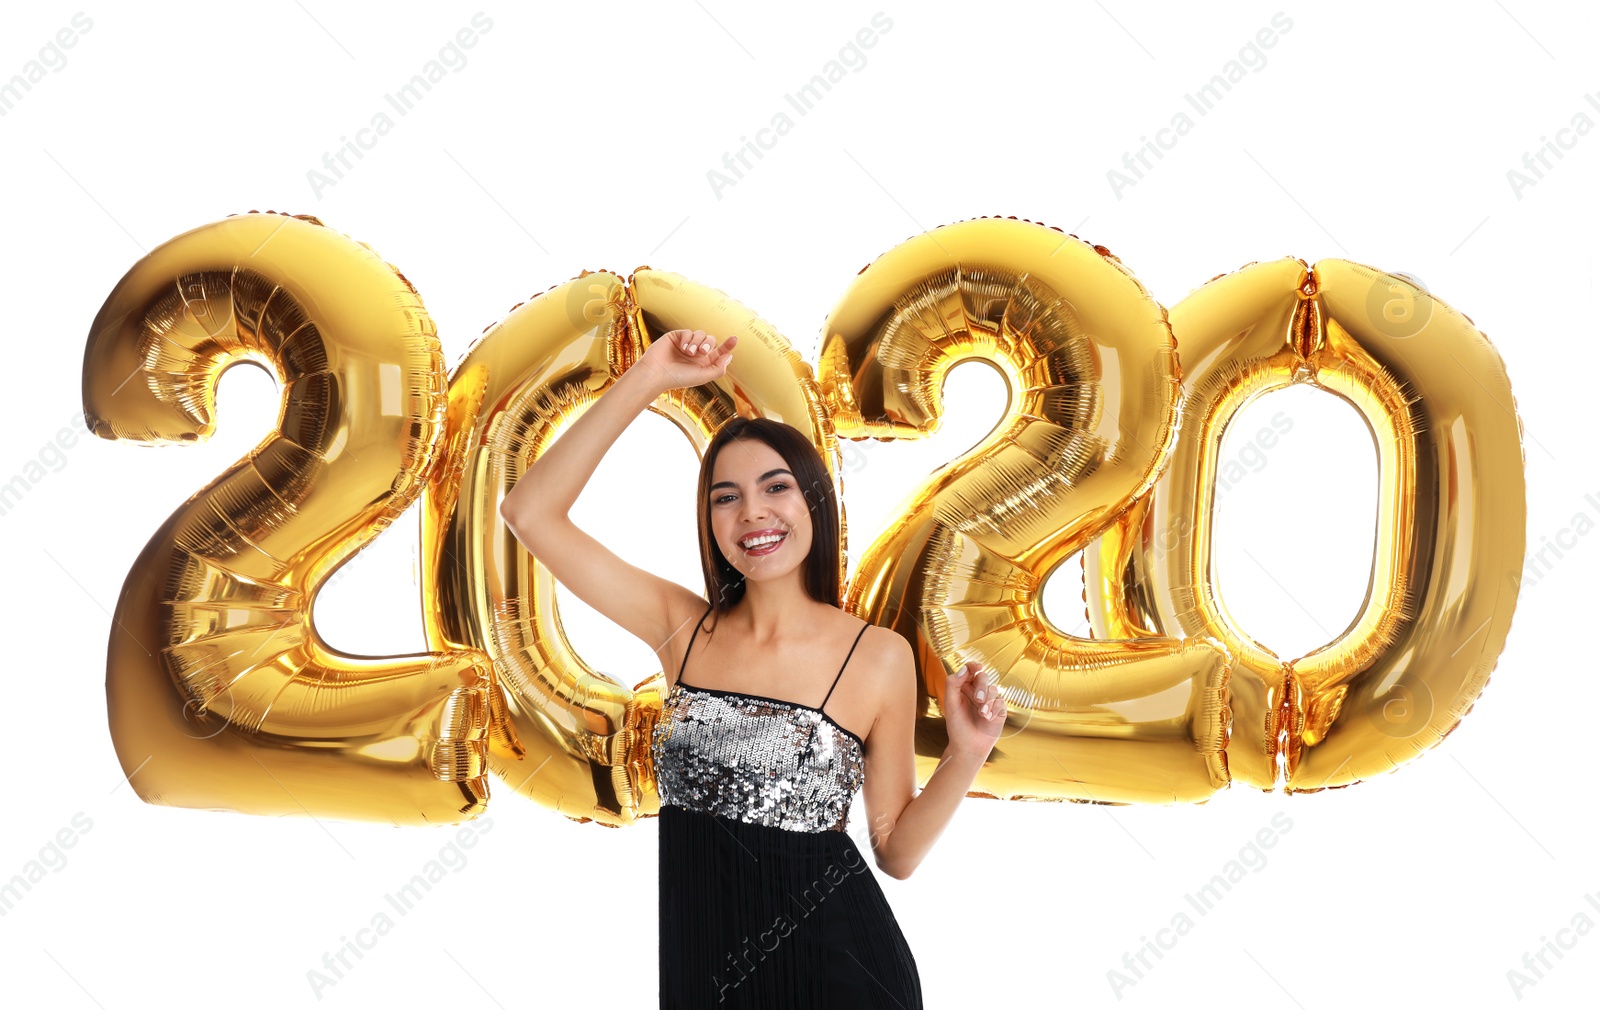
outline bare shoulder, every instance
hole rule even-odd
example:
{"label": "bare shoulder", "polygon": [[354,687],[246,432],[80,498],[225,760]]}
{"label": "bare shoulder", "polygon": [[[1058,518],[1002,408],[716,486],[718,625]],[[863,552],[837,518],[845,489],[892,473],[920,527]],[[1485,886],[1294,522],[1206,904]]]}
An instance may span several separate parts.
{"label": "bare shoulder", "polygon": [[676,637],[681,633],[687,635],[696,621],[706,614],[710,605],[706,599],[686,587],[674,584],[674,590],[669,591],[666,603],[666,610],[669,622],[668,638]]}
{"label": "bare shoulder", "polygon": [[911,645],[904,636],[890,628],[870,624],[860,637],[861,665],[871,683],[871,692],[875,702],[872,728],[876,729],[883,721],[885,715],[914,703],[916,697],[915,656]]}
{"label": "bare shoulder", "polygon": [[706,614],[710,605],[703,597],[683,586],[676,586],[675,590],[669,591],[665,603],[667,626],[662,631],[659,642],[651,643],[662,662],[668,688],[675,686],[677,674],[697,624]]}
{"label": "bare shoulder", "polygon": [[865,630],[860,633],[860,650],[871,658],[873,668],[877,669],[887,664],[892,664],[898,654],[910,657],[910,647],[903,636],[890,628],[868,623]]}

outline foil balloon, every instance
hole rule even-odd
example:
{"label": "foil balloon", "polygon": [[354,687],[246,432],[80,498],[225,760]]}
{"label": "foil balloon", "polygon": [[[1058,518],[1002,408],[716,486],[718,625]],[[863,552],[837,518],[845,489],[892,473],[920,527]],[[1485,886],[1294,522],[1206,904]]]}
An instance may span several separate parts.
{"label": "foil balloon", "polygon": [[166,805],[418,824],[469,819],[486,806],[489,663],[471,649],[375,658],[340,654],[317,637],[310,611],[319,585],[419,497],[444,445],[446,395],[440,349],[431,320],[411,284],[370,249],[307,217],[249,213],[202,226],[164,243],[135,264],[108,295],[91,328],[82,372],[86,425],[104,439],[187,444],[212,436],[216,386],[224,370],[248,360],[275,374],[283,391],[279,423],[248,454],[193,494],[153,533],[128,572],[111,626],[105,687],[112,740],[124,772],[142,800]]}
{"label": "foil balloon", "polygon": [[442,650],[480,650],[491,656],[497,673],[491,707],[490,767],[511,789],[574,820],[618,826],[660,810],[649,754],[650,734],[660,714],[666,683],[661,673],[629,688],[594,670],[573,650],[562,629],[552,575],[513,536],[498,512],[504,496],[555,438],[641,356],[648,344],[674,328],[694,328],[741,339],[725,376],[701,386],[669,391],[649,409],[677,425],[700,452],[723,423],[737,415],[771,417],[808,433],[837,481],[841,455],[809,366],[772,326],[721,292],[670,273],[640,267],[627,279],[608,272],[587,272],[516,307],[480,339],[450,377],[447,459],[430,484],[424,512],[424,610],[430,645]]}
{"label": "foil balloon", "polygon": [[[917,777],[929,779],[945,746],[940,696],[947,672],[972,659],[997,673],[1009,723],[972,790],[982,796],[1117,803],[1201,802],[1234,780],[1297,792],[1347,784],[1396,767],[1451,732],[1480,693],[1507,636],[1522,561],[1525,500],[1520,426],[1501,359],[1469,320],[1405,279],[1342,260],[1265,262],[1213,280],[1167,313],[1109,251],[1033,222],[984,217],[912,237],[860,271],[828,318],[816,373],[772,326],[721,292],[664,271],[587,272],[512,309],[447,376],[433,325],[414,288],[369,248],[303,217],[266,213],[231,217],[182,234],[138,261],[104,301],[88,339],[82,379],[86,424],[101,437],[155,445],[210,437],[219,375],[246,360],[276,375],[284,394],[279,424],[248,455],[188,498],[154,534],[129,571],[111,628],[105,690],[118,760],[143,800],[169,805],[411,823],[466,820],[486,808],[491,770],[519,793],[570,818],[623,826],[660,809],[647,745],[664,697],[662,673],[629,687],[592,670],[564,638],[552,577],[504,526],[498,505],[532,462],[664,332],[685,327],[742,339],[722,379],[662,395],[650,409],[674,422],[699,451],[735,415],[778,418],[809,435],[841,490],[841,544],[848,543],[839,438],[915,439],[936,431],[944,414],[943,379],[962,360],[983,360],[1004,375],[1013,394],[1005,417],[986,439],[921,482],[848,579],[845,608],[912,641],[919,674]],[[1350,400],[1372,429],[1380,470],[1377,549],[1368,599],[1342,636],[1306,656],[1285,661],[1237,627],[1214,585],[1210,538],[1219,450],[1231,419],[1256,396],[1301,381]],[[414,656],[350,657],[320,641],[309,617],[318,586],[422,496],[424,623],[431,651]],[[1092,639],[1063,634],[1038,607],[1044,580],[1080,551]],[[1319,535],[1315,502],[1287,525]]]}
{"label": "foil balloon", "polygon": [[871,622],[893,628],[914,643],[920,680],[916,739],[919,780],[930,777],[946,744],[939,697],[947,672],[973,659],[996,672],[1009,723],[974,784],[973,793],[1009,798],[1161,803],[1202,801],[1227,784],[1229,652],[1209,638],[1146,634],[1104,642],[1066,635],[1040,611],[1040,589],[1051,572],[1137,502],[1155,482],[1174,438],[1180,386],[1177,356],[1164,309],[1108,250],[1032,222],[986,218],[940,227],[891,249],[860,272],[826,321],[818,377],[841,438],[915,439],[936,429],[947,406],[940,391],[947,371],[964,360],[984,360],[1002,373],[1012,392],[1006,414],[988,438],[926,479],[863,556],[847,592],[847,608]]}
{"label": "foil balloon", "polygon": [[[1255,264],[1214,279],[1175,306],[1169,317],[1186,365],[1180,437],[1168,469],[1150,496],[1092,544],[1084,555],[1087,612],[1097,635],[1159,634],[1219,640],[1236,656],[1232,680],[1233,734],[1227,756],[1234,779],[1259,787],[1296,792],[1343,786],[1396,769],[1453,731],[1478,698],[1504,645],[1515,604],[1525,545],[1525,485],[1521,427],[1502,360],[1470,320],[1406,278],[1344,260],[1285,259]],[[1376,544],[1368,592],[1355,617],[1338,637],[1303,657],[1284,659],[1240,629],[1217,590],[1212,557],[1212,518],[1220,448],[1232,419],[1255,398],[1294,383],[1307,383],[1348,400],[1364,418],[1374,439],[1379,475]],[[1315,500],[1284,521],[1283,534],[1326,537]]]}

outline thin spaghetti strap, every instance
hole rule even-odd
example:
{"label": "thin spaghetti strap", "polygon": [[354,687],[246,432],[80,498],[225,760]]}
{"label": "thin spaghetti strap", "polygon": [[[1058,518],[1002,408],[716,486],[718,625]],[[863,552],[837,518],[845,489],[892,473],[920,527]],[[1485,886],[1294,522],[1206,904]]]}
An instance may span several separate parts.
{"label": "thin spaghetti strap", "polygon": [[710,613],[714,605],[708,605],[707,609],[697,623],[685,652],[676,684],[683,685],[683,675],[693,643],[704,620]]}
{"label": "thin spaghetti strap", "polygon": [[819,712],[825,708],[826,704],[843,673],[857,645],[870,623],[869,621],[860,630],[844,662],[841,666],[839,673],[836,676],[835,680],[823,702],[818,707]]}

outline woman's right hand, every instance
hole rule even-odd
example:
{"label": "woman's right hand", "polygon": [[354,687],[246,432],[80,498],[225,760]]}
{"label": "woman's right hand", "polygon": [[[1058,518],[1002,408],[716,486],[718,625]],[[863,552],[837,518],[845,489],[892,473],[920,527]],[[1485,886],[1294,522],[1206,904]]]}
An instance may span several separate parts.
{"label": "woman's right hand", "polygon": [[704,330],[676,329],[663,334],[651,343],[634,367],[645,369],[657,385],[664,391],[701,385],[719,378],[725,373],[738,337],[730,336],[719,345]]}

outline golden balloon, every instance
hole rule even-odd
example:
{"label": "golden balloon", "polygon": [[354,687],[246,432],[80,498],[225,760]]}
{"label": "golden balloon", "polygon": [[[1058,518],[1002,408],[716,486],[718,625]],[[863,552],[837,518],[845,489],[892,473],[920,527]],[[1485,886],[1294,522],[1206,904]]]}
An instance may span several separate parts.
{"label": "golden balloon", "polygon": [[721,292],[673,274],[640,267],[627,280],[609,272],[585,273],[518,306],[473,346],[450,379],[448,451],[429,488],[424,517],[424,610],[430,645],[441,650],[481,650],[491,657],[498,676],[491,704],[490,768],[516,791],[570,818],[619,825],[659,810],[649,752],[650,732],[660,714],[666,680],[659,674],[629,689],[594,670],[570,647],[562,630],[553,577],[514,537],[498,513],[504,497],[562,429],[608,388],[661,334],[684,327],[740,337],[738,354],[721,380],[663,395],[650,410],[675,422],[698,450],[734,415],[779,419],[809,434],[838,480],[838,446],[808,366],[769,324]]}
{"label": "golden balloon", "polygon": [[[1160,634],[1205,636],[1223,642],[1236,658],[1231,689],[1236,729],[1227,754],[1234,779],[1268,790],[1278,785],[1277,758],[1283,757],[1287,792],[1342,786],[1395,769],[1449,734],[1477,699],[1504,645],[1516,599],[1525,546],[1525,485],[1521,428],[1502,360],[1471,321],[1406,278],[1345,260],[1302,261],[1288,258],[1255,264],[1213,280],[1172,308],[1171,322],[1186,362],[1181,431],[1170,465],[1147,502],[1086,554],[1088,612],[1096,631],[1124,636],[1132,627]],[[1339,637],[1305,656],[1286,661],[1239,629],[1217,591],[1211,556],[1212,506],[1222,437],[1238,411],[1258,396],[1295,383],[1308,383],[1353,403],[1372,432],[1379,468],[1377,538],[1369,590],[1357,616]],[[1320,523],[1315,501],[1284,523],[1295,534],[1317,536]]]}
{"label": "golden balloon", "polygon": [[[626,276],[589,270],[513,308],[447,375],[434,326],[413,286],[369,248],[306,217],[250,212],[176,236],[133,265],[103,303],[86,343],[82,389],[88,427],[106,439],[183,444],[211,436],[218,377],[244,360],[270,370],[284,391],[279,422],[248,455],[178,506],[130,568],[111,627],[106,684],[111,733],[122,768],[147,803],[415,824],[460,821],[486,810],[491,770],[517,792],[568,817],[619,827],[660,810],[647,744],[663,703],[663,674],[624,686],[590,668],[565,640],[552,577],[504,526],[498,506],[526,468],[663,333],[683,327],[741,339],[722,379],[664,395],[650,409],[674,422],[698,450],[733,416],[777,418],[807,433],[841,483],[840,439],[923,439],[942,424],[948,370],[969,359],[995,367],[1011,390],[1005,418],[978,445],[925,478],[867,549],[846,589],[845,608],[912,641],[920,680],[916,742],[919,780],[928,780],[945,745],[941,698],[946,672],[975,659],[994,672],[1009,720],[973,791],[998,798],[1125,803],[1202,802],[1234,781],[1297,792],[1340,786],[1392,770],[1449,734],[1477,699],[1504,645],[1522,568],[1526,502],[1520,425],[1502,360],[1470,320],[1408,279],[1344,260],[1275,259],[1217,277],[1167,311],[1109,250],[1028,220],[980,217],[917,235],[872,261],[850,282],[827,319],[815,371],[769,323],[719,290],[645,266]],[[1306,656],[1285,660],[1238,628],[1215,584],[1211,536],[1220,448],[1231,421],[1255,397],[1301,382],[1352,402],[1372,431],[1380,472],[1377,544],[1367,600],[1343,634]],[[414,656],[349,657],[318,639],[309,616],[319,586],[422,496],[423,613],[430,651]],[[1080,556],[1091,639],[1063,633],[1040,610],[1041,586],[1073,556]],[[1323,536],[1313,500],[1283,532]]]}
{"label": "golden balloon", "polygon": [[865,620],[893,628],[913,642],[919,665],[918,776],[926,782],[944,749],[943,721],[936,704],[948,671],[974,659],[996,671],[1008,711],[1007,728],[975,782],[982,793],[1007,798],[1132,802],[1200,802],[1227,784],[1229,654],[1211,638],[1149,635],[1111,642],[1072,637],[1052,626],[1040,608],[1039,590],[1050,573],[1149,491],[1167,457],[1179,398],[1178,360],[1164,310],[1110,252],[1047,227],[1013,219],[978,219],[936,229],[899,245],[861,271],[826,322],[819,375],[841,437],[916,438],[936,429],[945,408],[940,391],[948,369],[971,358],[999,369],[1012,392],[1006,415],[988,438],[923,481],[891,526],[867,550],[850,585],[847,607]]}
{"label": "golden balloon", "polygon": [[443,446],[445,393],[442,356],[431,319],[408,281],[368,248],[308,218],[252,213],[202,226],[160,245],[131,268],[106,299],[90,331],[82,376],[86,424],[102,438],[181,444],[212,436],[216,385],[225,369],[249,360],[271,371],[284,391],[279,423],[249,454],[189,497],[153,535],[130,569],[112,623],[105,684],[112,739],[124,772],[141,799],[164,805],[421,824],[456,821],[480,814],[487,802],[486,738],[491,670],[485,654],[464,650],[370,659],[339,653],[316,635],[310,609],[318,586],[418,498]]}

